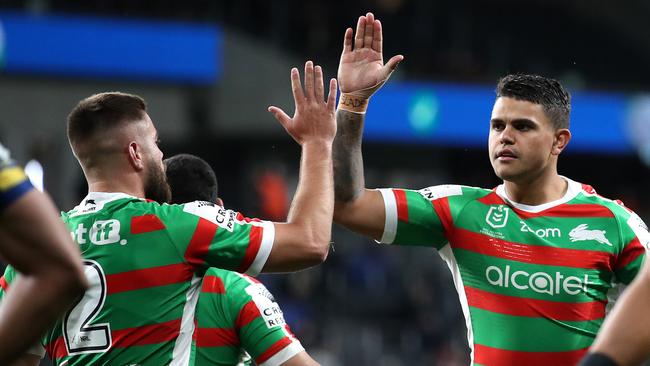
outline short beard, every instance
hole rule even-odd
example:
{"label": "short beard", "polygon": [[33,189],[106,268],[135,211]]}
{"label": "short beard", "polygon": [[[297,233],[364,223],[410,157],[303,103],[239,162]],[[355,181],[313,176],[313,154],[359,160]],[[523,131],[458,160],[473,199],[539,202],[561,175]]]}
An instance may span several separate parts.
{"label": "short beard", "polygon": [[145,198],[161,203],[169,203],[171,200],[171,190],[166,178],[165,172],[154,163],[150,161],[144,188]]}

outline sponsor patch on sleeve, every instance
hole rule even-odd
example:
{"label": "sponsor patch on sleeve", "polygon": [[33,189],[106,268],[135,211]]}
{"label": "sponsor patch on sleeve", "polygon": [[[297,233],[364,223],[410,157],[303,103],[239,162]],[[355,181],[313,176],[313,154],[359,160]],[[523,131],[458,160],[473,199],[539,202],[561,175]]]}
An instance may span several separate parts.
{"label": "sponsor patch on sleeve", "polygon": [[257,283],[251,285],[246,288],[246,292],[252,297],[252,299],[258,308],[268,328],[281,327],[286,324],[282,311],[272,295],[263,284]]}
{"label": "sponsor patch on sleeve", "polygon": [[431,201],[446,197],[453,196],[462,195],[462,186],[458,185],[439,185],[425,188],[418,191],[422,196]]}
{"label": "sponsor patch on sleeve", "polygon": [[648,227],[638,215],[633,212],[627,222],[628,226],[632,229],[634,233],[637,237],[642,245],[646,248],[647,251],[650,251],[650,232],[648,232]]}
{"label": "sponsor patch on sleeve", "polygon": [[214,223],[220,227],[232,232],[234,229],[237,219],[237,212],[223,208],[223,207],[210,202],[202,201],[194,201],[184,205],[184,211],[196,215]]}

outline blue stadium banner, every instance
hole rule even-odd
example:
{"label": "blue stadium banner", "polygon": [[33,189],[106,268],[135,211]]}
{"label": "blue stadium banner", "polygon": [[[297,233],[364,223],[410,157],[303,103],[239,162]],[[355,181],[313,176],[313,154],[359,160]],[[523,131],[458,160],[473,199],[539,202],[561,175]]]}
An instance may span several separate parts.
{"label": "blue stadium banner", "polygon": [[3,73],[12,74],[42,75],[158,81],[196,84],[210,84],[216,82],[220,74],[222,35],[220,29],[213,24],[204,24],[134,20],[95,17],[52,15],[36,15],[14,12],[0,12],[0,67]]}
{"label": "blue stadium banner", "polygon": [[[489,130],[489,123],[495,96],[493,87],[435,83],[401,82],[390,82],[372,98],[367,114],[367,120],[365,124],[365,138],[369,141],[386,141],[402,143],[415,143],[477,148],[486,148]],[[581,91],[572,93],[571,129],[573,137],[567,151],[623,153],[631,153],[635,151],[639,134],[636,130],[649,130],[647,140],[650,141],[650,99],[632,98],[620,93],[601,93]]]}

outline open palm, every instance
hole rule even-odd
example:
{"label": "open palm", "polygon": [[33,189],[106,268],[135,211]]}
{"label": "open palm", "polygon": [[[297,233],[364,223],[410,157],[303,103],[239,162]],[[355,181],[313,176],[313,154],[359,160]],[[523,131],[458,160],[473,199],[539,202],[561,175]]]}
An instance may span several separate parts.
{"label": "open palm", "polygon": [[403,59],[402,55],[393,56],[386,64],[383,63],[382,44],[382,30],[380,21],[375,19],[371,12],[366,15],[359,17],[355,36],[353,41],[353,28],[348,28],[345,33],[343,50],[340,61],[338,73],[338,82],[342,93],[352,93],[367,98],[383,85],[397,66]]}

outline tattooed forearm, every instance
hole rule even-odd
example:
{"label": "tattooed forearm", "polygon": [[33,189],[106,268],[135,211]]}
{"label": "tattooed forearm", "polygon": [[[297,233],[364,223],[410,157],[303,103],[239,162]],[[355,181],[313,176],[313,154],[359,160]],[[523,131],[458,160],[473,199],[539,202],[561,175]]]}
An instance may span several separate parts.
{"label": "tattooed forearm", "polygon": [[337,134],[333,146],[334,181],[335,191],[335,200],[341,202],[348,202],[353,200],[362,192],[365,187],[361,146],[362,137],[365,114],[361,114],[338,110],[336,115],[337,121]]}

